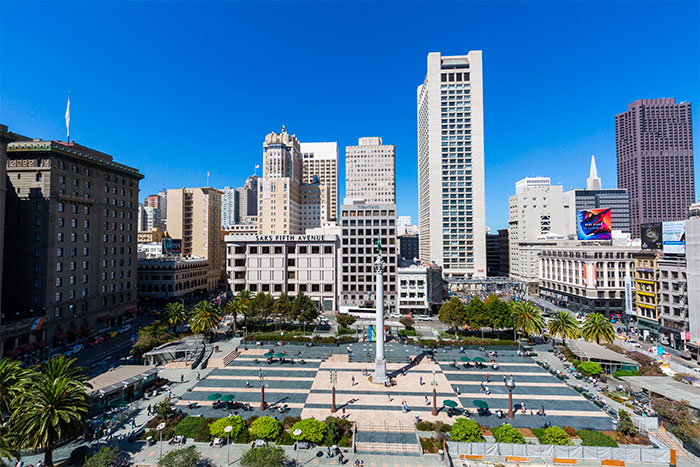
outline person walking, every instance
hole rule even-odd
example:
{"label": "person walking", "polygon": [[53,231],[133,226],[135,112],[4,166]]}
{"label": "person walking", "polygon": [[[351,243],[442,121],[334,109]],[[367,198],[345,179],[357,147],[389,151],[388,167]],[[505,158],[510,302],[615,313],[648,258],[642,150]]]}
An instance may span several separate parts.
{"label": "person walking", "polygon": [[183,383],[184,383],[184,374],[181,374],[180,382]]}
{"label": "person walking", "polygon": [[388,401],[391,402],[392,398],[391,400],[391,396],[389,392],[387,394],[388,397]]}
{"label": "person walking", "polygon": [[421,375],[419,378],[419,385],[422,386],[423,384],[423,379]]}
{"label": "person walking", "polygon": [[355,377],[353,376],[351,376],[351,386],[353,386],[354,388],[355,382]]}
{"label": "person walking", "polygon": [[429,405],[430,403],[427,395],[425,396],[423,397],[425,397],[425,401],[426,405]]}
{"label": "person walking", "polygon": [[200,381],[201,378],[200,371],[197,371],[196,378],[197,381]]}

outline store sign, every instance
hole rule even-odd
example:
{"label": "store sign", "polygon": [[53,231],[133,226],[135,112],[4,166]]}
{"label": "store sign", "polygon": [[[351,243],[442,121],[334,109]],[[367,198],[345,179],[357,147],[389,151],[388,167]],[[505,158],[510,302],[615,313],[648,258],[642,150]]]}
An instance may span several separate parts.
{"label": "store sign", "polygon": [[324,235],[255,235],[255,241],[262,242],[273,242],[296,241],[324,241]]}

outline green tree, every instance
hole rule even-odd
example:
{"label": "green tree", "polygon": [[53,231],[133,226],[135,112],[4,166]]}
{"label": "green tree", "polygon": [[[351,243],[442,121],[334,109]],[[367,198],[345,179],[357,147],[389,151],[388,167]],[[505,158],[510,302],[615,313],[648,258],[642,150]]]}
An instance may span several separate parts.
{"label": "green tree", "polygon": [[353,324],[357,321],[356,320],[355,316],[348,314],[342,313],[337,315],[336,319],[339,325],[348,328]]}
{"label": "green tree", "polygon": [[442,305],[438,313],[438,317],[440,321],[448,325],[455,330],[455,339],[456,337],[456,331],[458,327],[464,325],[466,322],[466,315],[463,304],[458,297],[452,297],[450,300]]}
{"label": "green tree", "polygon": [[513,318],[514,328],[527,336],[531,334],[540,335],[544,327],[544,320],[538,307],[536,307],[533,303],[525,301],[517,301],[513,308]]}
{"label": "green tree", "polygon": [[258,439],[273,440],[280,434],[282,428],[280,422],[269,416],[263,416],[253,421],[249,429],[249,432],[252,438]]}
{"label": "green tree", "polygon": [[173,411],[174,411],[172,402],[170,398],[166,397],[159,403],[155,404],[154,408],[155,412],[160,419],[164,421],[165,420],[172,415]]}
{"label": "green tree", "polygon": [[541,444],[556,445],[572,445],[573,443],[566,432],[562,428],[555,426],[551,426],[543,430],[543,434],[539,438]]}
{"label": "green tree", "polygon": [[619,427],[618,425],[617,431],[627,436],[635,437],[638,435],[638,431],[634,426],[630,413],[626,410],[622,409],[618,409]]}
{"label": "green tree", "polygon": [[582,337],[588,341],[593,341],[600,345],[601,342],[607,342],[611,343],[614,341],[615,333],[612,323],[603,315],[599,313],[592,313],[587,316],[582,328]]}
{"label": "green tree", "polygon": [[85,460],[84,467],[112,467],[113,463],[117,461],[122,455],[121,451],[116,446],[102,446],[99,450]]}
{"label": "green tree", "polygon": [[294,299],[292,306],[293,314],[298,317],[296,318],[305,325],[311,323],[318,318],[319,314],[318,310],[312,300],[305,294],[303,292],[299,292]]}
{"label": "green tree", "polygon": [[[251,296],[249,290],[241,290],[234,299],[234,303],[236,306],[236,314],[235,318],[239,314],[243,316],[245,326],[247,326],[247,320],[251,303]],[[235,329],[235,322],[234,320],[234,331]]]}
{"label": "green tree", "polygon": [[193,309],[190,319],[190,330],[196,334],[202,333],[205,334],[210,334],[218,328],[221,318],[217,309],[208,300],[204,300],[197,303]]}
{"label": "green tree", "polygon": [[158,467],[196,467],[202,457],[201,455],[194,445],[186,448],[173,450],[167,453],[158,463]]}
{"label": "green tree", "polygon": [[486,307],[489,318],[492,324],[490,325],[495,329],[505,329],[513,327],[512,314],[512,310],[510,305],[496,297],[495,299],[487,300]]}
{"label": "green tree", "polygon": [[[292,427],[291,431],[293,439],[309,441],[316,444],[322,441],[326,432],[326,425],[323,421],[319,421],[313,418],[306,418],[295,423]],[[294,431],[300,429],[302,433],[297,437],[293,435]]]}
{"label": "green tree", "polygon": [[4,422],[5,418],[10,416],[13,410],[14,401],[23,391],[29,382],[33,374],[32,370],[22,368],[18,360],[2,359],[0,362],[0,422]]}
{"label": "green tree", "polygon": [[264,292],[258,292],[250,302],[250,306],[248,308],[248,312],[247,319],[253,321],[261,321],[269,319],[273,313],[274,309],[274,300],[271,295]]}
{"label": "green tree", "polygon": [[237,323],[237,318],[240,313],[239,305],[235,299],[226,301],[222,307],[222,311],[223,315],[227,315],[231,317],[232,320],[229,329],[236,333]]}
{"label": "green tree", "polygon": [[475,421],[462,417],[457,418],[450,431],[450,438],[455,441],[462,442],[484,442],[484,438],[482,434],[479,426]]}
{"label": "green tree", "polygon": [[291,311],[291,303],[286,293],[282,292],[278,298],[274,302],[273,308],[273,312],[277,321],[281,322],[287,319]]}
{"label": "green tree", "polygon": [[264,446],[262,447],[252,448],[244,452],[241,458],[240,463],[242,467],[280,467],[284,466],[288,459],[283,449],[279,446]]}
{"label": "green tree", "polygon": [[[10,430],[9,424],[2,424],[0,427],[0,465],[5,465],[3,459],[7,459],[11,460],[18,458],[20,454],[15,435]],[[14,465],[11,461],[9,465]]]}
{"label": "green tree", "polygon": [[499,427],[492,429],[492,433],[496,441],[500,443],[517,444],[525,444],[525,439],[521,432],[509,424],[505,423]]}
{"label": "green tree", "polygon": [[187,313],[183,305],[179,302],[170,302],[161,310],[161,321],[173,330],[175,330],[178,326],[187,322]]}
{"label": "green tree", "polygon": [[224,439],[228,437],[224,429],[228,426],[232,426],[232,430],[229,436],[232,438],[236,438],[245,428],[245,423],[241,416],[236,415],[232,417],[227,417],[221,418],[212,423],[209,428],[210,434],[215,437]]}
{"label": "green tree", "polygon": [[555,314],[555,315],[550,321],[548,325],[549,332],[552,337],[561,336],[563,345],[565,345],[565,338],[576,339],[580,334],[580,330],[578,321],[574,317],[573,315],[566,311],[561,310]]}
{"label": "green tree", "polygon": [[62,356],[53,359],[43,365],[16,399],[17,403],[9,422],[17,436],[19,444],[26,449],[45,449],[44,462],[49,467],[53,465],[53,452],[59,442],[77,436],[81,431],[88,413],[89,401],[87,394],[87,377],[73,366],[75,359],[69,360]]}
{"label": "green tree", "polygon": [[404,329],[410,330],[414,328],[415,320],[412,318],[408,316],[404,316],[399,319],[399,322],[406,328]]}
{"label": "green tree", "polygon": [[485,304],[478,296],[474,296],[467,304],[465,308],[466,320],[471,330],[472,329],[479,329],[483,327],[491,326],[491,321],[488,316]]}
{"label": "green tree", "polygon": [[577,368],[580,372],[590,376],[598,376],[602,372],[602,368],[598,363],[589,361],[583,361],[578,364]]}

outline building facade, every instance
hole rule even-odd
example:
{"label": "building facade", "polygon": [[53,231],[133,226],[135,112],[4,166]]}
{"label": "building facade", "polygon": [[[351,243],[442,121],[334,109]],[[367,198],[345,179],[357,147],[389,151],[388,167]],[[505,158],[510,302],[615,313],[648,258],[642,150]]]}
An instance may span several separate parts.
{"label": "building facade", "polygon": [[635,311],[637,319],[637,325],[640,336],[646,340],[655,341],[659,339],[659,283],[658,260],[661,253],[654,251],[638,251],[633,255],[635,264]]}
{"label": "building facade", "polygon": [[3,310],[0,332],[3,353],[33,362],[52,349],[62,348],[76,339],[122,323],[136,313],[136,254],[139,181],[144,177],[135,169],[115,162],[111,156],[75,143],[34,140],[18,140],[8,145],[6,219],[11,220],[5,233],[3,289],[14,292],[2,294]]}
{"label": "building facade", "polygon": [[482,51],[471,51],[467,55],[443,56],[438,52],[428,54],[426,77],[417,90],[418,148],[418,175],[420,260],[434,262],[443,268],[444,275],[486,277],[485,219],[485,200],[482,58]]}
{"label": "building facade", "polygon": [[291,298],[301,292],[310,297],[321,311],[337,311],[338,297],[337,273],[339,257],[340,241],[338,235],[227,235],[226,239],[227,253],[227,278],[230,293],[236,294],[240,291],[247,290],[254,294],[260,292],[270,293],[275,299],[285,292]]}
{"label": "building facade", "polygon": [[300,228],[304,233],[308,229],[317,228],[329,222],[328,216],[330,211],[330,194],[326,185],[319,183],[316,177],[312,183],[305,183],[301,185],[300,192]]}
{"label": "building facade", "polygon": [[665,254],[658,260],[659,282],[659,298],[658,302],[659,320],[659,332],[661,341],[675,349],[681,350],[685,349],[686,334],[689,330],[688,309],[688,292],[687,265],[685,255],[673,255]]}
{"label": "building facade", "polygon": [[165,303],[178,298],[186,298],[198,292],[202,293],[207,291],[209,272],[209,267],[207,259],[199,258],[159,257],[161,258],[139,258],[138,263],[138,298],[157,303]]}
{"label": "building facade", "polygon": [[221,201],[221,228],[224,229],[231,225],[237,224],[239,221],[239,190],[227,186],[222,190]]}
{"label": "building facade", "polygon": [[508,277],[510,273],[510,249],[509,242],[508,229],[498,229],[499,253],[499,269],[500,275],[504,277]]}
{"label": "building facade", "polygon": [[236,188],[238,202],[237,207],[237,211],[234,217],[237,223],[250,223],[253,219],[257,220],[258,210],[258,192],[259,180],[258,176],[254,174],[246,179],[245,185],[242,187]]}
{"label": "building facade", "polygon": [[196,256],[208,260],[209,270],[207,285],[207,290],[214,290],[223,283],[225,272],[225,251],[221,226],[221,191],[210,187],[169,189],[167,193],[168,225],[168,234],[170,238],[182,240],[182,257]]}
{"label": "building facade", "polygon": [[386,205],[368,204],[362,200],[352,200],[346,199],[341,209],[342,244],[340,278],[340,312],[374,313],[375,307],[376,280],[373,265],[376,259],[377,244],[379,240],[386,265],[384,276],[385,311],[390,312],[395,310],[398,304],[397,295],[397,271],[396,210],[395,205]]}
{"label": "building facade", "polygon": [[525,252],[529,245],[540,240],[544,240],[549,236],[566,236],[570,230],[568,214],[569,207],[563,195],[562,185],[550,185],[548,176],[522,179],[516,183],[516,195],[509,197],[509,225],[508,229],[510,266],[510,276],[533,286],[537,283],[539,270],[537,254],[529,254]]}
{"label": "building facade", "polygon": [[499,234],[486,234],[487,263],[487,276],[492,277],[501,276],[500,267],[500,249]]}
{"label": "building facade", "polygon": [[443,286],[442,271],[437,265],[416,263],[412,260],[399,261],[398,274],[399,297],[398,302],[398,310],[402,315],[411,314],[431,314],[439,308],[443,301]]}
{"label": "building facade", "polygon": [[573,311],[586,313],[597,312],[615,320],[625,319],[625,277],[634,277],[635,265],[634,254],[639,248],[635,246],[621,246],[596,243],[570,241],[541,247],[540,252],[540,280],[539,289],[540,295]]}
{"label": "building facade", "polygon": [[688,207],[694,202],[695,190],[691,104],[687,102],[676,103],[674,98],[636,100],[629,105],[627,111],[615,116],[618,188],[626,189],[630,198],[631,229],[633,237],[640,238],[640,224],[686,219]]}
{"label": "building facade", "polygon": [[337,222],[338,202],[338,169],[339,157],[338,146],[336,142],[312,142],[308,143],[300,143],[300,148],[303,159],[303,182],[308,184],[317,182],[325,186],[328,193],[329,200],[327,216],[328,221]]}
{"label": "building facade", "polygon": [[418,235],[403,234],[405,235],[397,235],[399,246],[400,257],[406,260],[411,260],[419,258],[419,240]]}
{"label": "building facade", "polygon": [[345,196],[349,198],[366,200],[369,204],[396,204],[395,145],[383,145],[381,137],[363,137],[358,140],[358,145],[346,147],[346,189]]}
{"label": "building facade", "polygon": [[[6,176],[7,156],[6,152],[7,144],[12,141],[8,131],[8,127],[4,125],[0,125],[0,317],[3,315],[2,300],[2,286],[3,276],[2,278],[5,229],[5,209],[6,187]],[[2,322],[2,318],[0,318],[0,322]]]}
{"label": "building facade", "polygon": [[695,284],[700,284],[700,203],[694,203],[689,210],[689,218],[686,222],[686,256],[688,292],[688,307],[689,335],[688,348],[695,359],[700,361],[700,287],[695,286]]}

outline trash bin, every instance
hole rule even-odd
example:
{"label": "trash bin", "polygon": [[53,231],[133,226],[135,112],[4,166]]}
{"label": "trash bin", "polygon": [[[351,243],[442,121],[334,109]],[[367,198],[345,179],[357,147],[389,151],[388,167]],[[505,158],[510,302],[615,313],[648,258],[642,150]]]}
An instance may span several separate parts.
{"label": "trash bin", "polygon": [[438,450],[438,454],[439,456],[441,461],[444,461],[444,451],[441,449]]}
{"label": "trash bin", "polygon": [[152,436],[148,436],[146,439],[147,446],[152,446],[154,443],[153,438]]}

